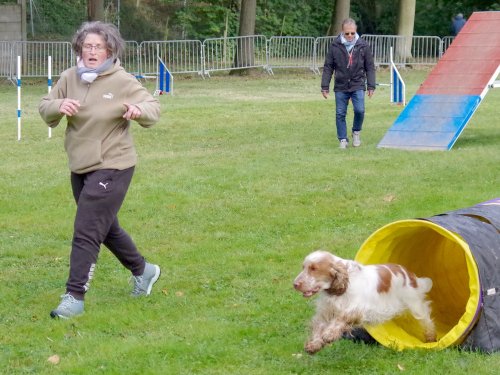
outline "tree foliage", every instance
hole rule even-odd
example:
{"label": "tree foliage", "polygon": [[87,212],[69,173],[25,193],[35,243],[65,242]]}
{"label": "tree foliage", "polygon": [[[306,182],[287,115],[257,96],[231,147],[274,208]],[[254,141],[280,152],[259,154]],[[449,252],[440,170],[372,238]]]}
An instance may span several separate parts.
{"label": "tree foliage", "polygon": [[444,0],[417,0],[417,6],[415,24],[415,35],[432,35],[443,36],[450,35],[451,18],[460,12],[468,19],[474,11],[483,11],[500,10],[500,1],[482,0],[464,0],[460,1]]}
{"label": "tree foliage", "polygon": [[256,33],[268,36],[281,35],[315,36],[324,35],[328,32],[332,9],[332,0],[319,0],[307,2],[303,1],[273,0],[259,0],[257,4]]}
{"label": "tree foliage", "polygon": [[178,26],[174,35],[179,35],[183,39],[204,39],[214,37],[220,37],[224,35],[226,28],[226,18],[227,20],[227,36],[236,36],[238,28],[239,8],[238,2],[230,0],[212,0],[203,2],[185,1],[185,5],[173,16],[173,20]]}
{"label": "tree foliage", "polygon": [[[450,35],[451,18],[458,13],[462,13],[467,19],[475,11],[479,11],[500,10],[500,1],[484,0],[464,0],[460,1],[448,0],[417,0],[416,5],[415,16],[414,35],[422,35],[445,36]],[[363,0],[351,0],[351,13],[354,18],[358,20],[359,28],[363,33],[393,35],[396,34],[398,9],[398,4],[400,0],[385,0],[381,1]]]}
{"label": "tree foliage", "polygon": [[27,13],[28,20],[27,21],[28,37],[37,40],[68,40],[82,23],[87,19],[87,5],[86,0],[69,0],[62,2],[59,0],[45,0],[43,1],[35,1],[33,4],[33,14]]}
{"label": "tree foliage", "polygon": [[[120,29],[125,39],[140,41],[145,40],[172,39],[192,39],[203,40],[207,38],[238,35],[241,0],[121,0]],[[321,36],[327,35],[334,10],[335,0],[316,0],[312,1],[294,0],[257,0],[255,33],[270,36],[276,35]],[[87,0],[34,0],[36,11],[27,17],[34,17],[34,35],[28,34],[31,39],[68,40],[80,24],[87,19]],[[475,11],[500,10],[500,0],[417,0],[416,5],[414,35],[428,35],[445,36],[450,34],[451,17],[462,12],[467,19]],[[362,33],[396,35],[398,7],[399,0],[351,0],[350,16],[358,21],[358,31]],[[104,0],[106,21],[116,22],[117,16],[112,17],[110,9],[116,9],[117,0]]]}

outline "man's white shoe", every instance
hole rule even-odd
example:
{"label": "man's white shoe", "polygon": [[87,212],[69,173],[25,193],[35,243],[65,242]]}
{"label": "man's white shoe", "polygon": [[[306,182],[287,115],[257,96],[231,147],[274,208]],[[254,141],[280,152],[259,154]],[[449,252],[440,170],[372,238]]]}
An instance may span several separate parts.
{"label": "man's white shoe", "polygon": [[340,142],[339,148],[344,149],[346,149],[348,145],[348,141],[345,139],[341,139]]}
{"label": "man's white shoe", "polygon": [[144,295],[148,296],[151,292],[153,284],[157,281],[161,273],[160,266],[152,264],[146,262],[144,271],[142,275],[138,276],[131,276],[134,283],[134,287],[131,295],[135,297]]}
{"label": "man's white shoe", "polygon": [[353,147],[359,147],[361,144],[360,135],[360,131],[355,131],[352,133],[353,139]]}

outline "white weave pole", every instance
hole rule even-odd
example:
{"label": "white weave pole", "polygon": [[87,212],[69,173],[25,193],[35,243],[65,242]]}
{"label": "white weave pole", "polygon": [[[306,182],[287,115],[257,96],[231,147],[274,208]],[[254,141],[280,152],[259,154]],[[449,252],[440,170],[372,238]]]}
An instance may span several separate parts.
{"label": "white weave pole", "polygon": [[[47,80],[48,88],[48,93],[50,94],[52,86],[52,60],[50,54],[48,57],[48,76]],[[52,136],[52,129],[49,125],[48,130],[48,138],[51,138]]]}
{"label": "white weave pole", "polygon": [[[159,90],[160,84],[159,78],[160,73],[158,69],[156,77],[156,89]],[[158,44],[156,44],[157,54],[157,61],[160,57],[160,45]],[[159,70],[159,65],[158,68]]]}
{"label": "white weave pole", "polygon": [[20,141],[21,139],[21,56],[17,56],[17,95],[18,93],[17,100],[17,140]]}

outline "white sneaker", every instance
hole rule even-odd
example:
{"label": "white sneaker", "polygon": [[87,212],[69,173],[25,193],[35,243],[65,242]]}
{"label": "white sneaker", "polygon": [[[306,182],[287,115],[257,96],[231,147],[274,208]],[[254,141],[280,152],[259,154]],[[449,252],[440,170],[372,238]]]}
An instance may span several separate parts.
{"label": "white sneaker", "polygon": [[67,319],[83,314],[84,310],[84,301],[75,299],[73,296],[68,293],[61,296],[62,300],[58,307],[50,312],[50,316],[53,318],[58,318]]}
{"label": "white sneaker", "polygon": [[352,133],[353,139],[353,147],[359,147],[361,144],[360,135],[360,131],[355,131]]}
{"label": "white sneaker", "polygon": [[143,274],[139,276],[132,276],[134,283],[134,287],[131,295],[135,297],[145,295],[149,295],[151,292],[153,284],[157,281],[160,276],[161,272],[160,267],[157,265],[151,264],[146,262],[145,268]]}
{"label": "white sneaker", "polygon": [[348,145],[348,141],[345,139],[341,139],[340,142],[339,148],[342,149],[346,149]]}

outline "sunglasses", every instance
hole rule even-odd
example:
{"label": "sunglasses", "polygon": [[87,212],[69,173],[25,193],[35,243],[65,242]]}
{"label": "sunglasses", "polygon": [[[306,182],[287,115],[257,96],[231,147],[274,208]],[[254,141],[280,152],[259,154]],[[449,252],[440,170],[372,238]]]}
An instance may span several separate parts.
{"label": "sunglasses", "polygon": [[357,33],[355,32],[344,32],[344,35],[354,35]]}

